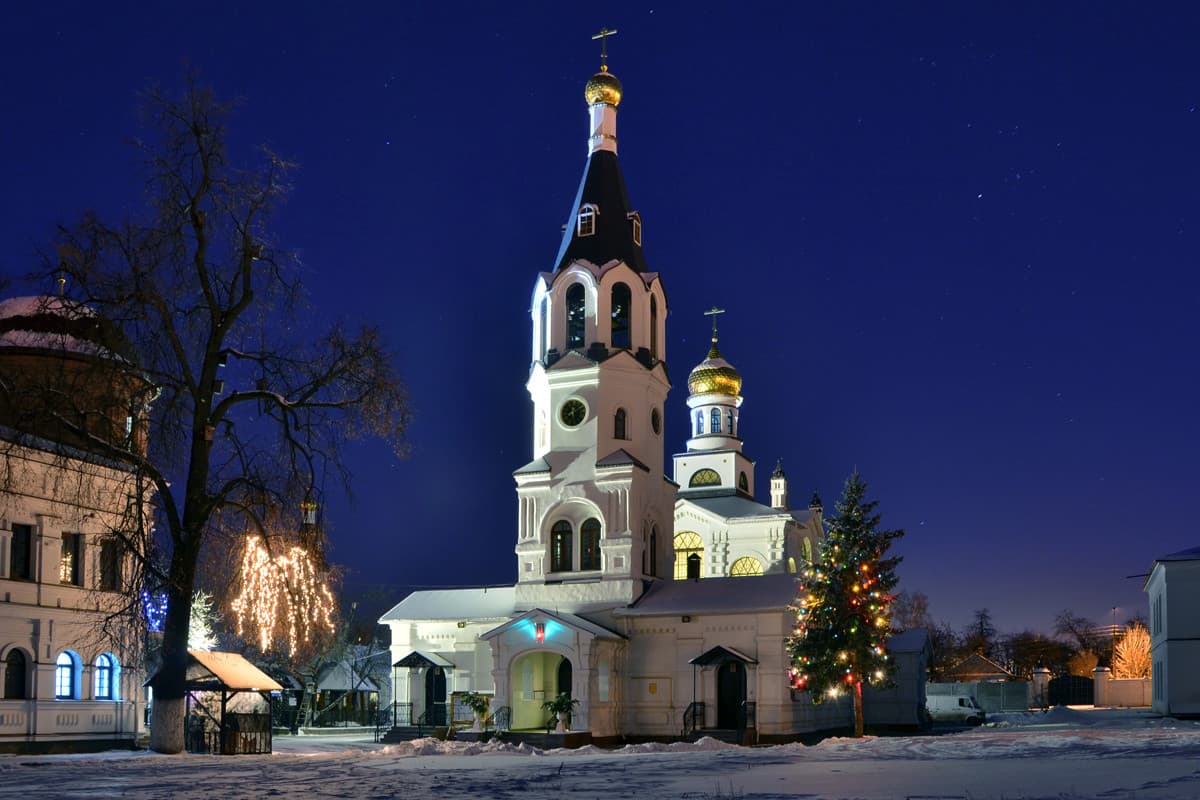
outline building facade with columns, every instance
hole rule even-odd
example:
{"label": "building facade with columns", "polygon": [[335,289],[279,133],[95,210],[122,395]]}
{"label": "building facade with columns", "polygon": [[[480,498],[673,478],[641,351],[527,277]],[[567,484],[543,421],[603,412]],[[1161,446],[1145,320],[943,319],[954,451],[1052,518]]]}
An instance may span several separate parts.
{"label": "building facade with columns", "polygon": [[780,466],[773,475],[770,506],[754,499],[754,464],[744,453],[738,432],[742,377],[719,353],[715,326],[711,351],[689,375],[689,440],[667,474],[662,410],[669,390],[665,329],[668,307],[663,276],[650,270],[642,248],[642,217],[630,202],[617,155],[616,118],[623,87],[605,66],[587,82],[588,158],[552,270],[536,275],[530,308],[531,364],[527,385],[532,405],[532,460],[515,471],[517,506],[515,585],[411,593],[380,619],[391,628],[397,700],[410,720],[438,721],[438,710],[456,690],[492,693],[492,707],[513,729],[544,730],[550,715],[543,704],[565,693],[577,702],[569,726],[598,740],[671,737],[704,729],[783,738],[830,725],[837,704],[816,705],[789,690],[786,640],[793,629],[797,566],[817,556],[823,538],[819,500],[796,512],[787,507],[787,480]]}

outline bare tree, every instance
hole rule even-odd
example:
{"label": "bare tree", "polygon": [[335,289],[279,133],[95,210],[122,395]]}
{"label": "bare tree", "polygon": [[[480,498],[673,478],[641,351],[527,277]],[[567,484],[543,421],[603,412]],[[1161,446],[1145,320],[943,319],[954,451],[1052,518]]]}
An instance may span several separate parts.
{"label": "bare tree", "polygon": [[1091,620],[1075,614],[1069,610],[1064,610],[1055,617],[1055,633],[1067,639],[1081,652],[1098,652],[1099,649],[1095,623]]}
{"label": "bare tree", "polygon": [[901,632],[916,628],[924,628],[932,630],[935,625],[930,615],[928,597],[923,593],[903,591],[896,594],[891,607],[891,622],[894,632]]}
{"label": "bare tree", "polygon": [[[228,155],[226,125],[230,110],[191,76],[179,97],[151,89],[145,107],[152,136],[139,144],[147,174],[149,206],[144,217],[111,224],[90,213],[76,226],[59,230],[58,257],[47,270],[65,276],[70,295],[119,325],[133,346],[136,363],[158,395],[149,410],[147,453],[125,449],[112,453],[133,461],[152,494],[163,571],[158,577],[167,600],[150,747],[164,753],[183,749],[184,673],[192,596],[209,550],[229,551],[249,531],[272,541],[263,522],[315,496],[327,475],[349,480],[338,456],[345,439],[368,434],[384,438],[399,455],[407,422],[406,394],[378,331],[368,327],[351,332],[336,324],[310,342],[302,340],[312,323],[302,318],[302,292],[294,258],[271,238],[270,223],[289,188],[291,165],[265,149],[254,169],[238,169]],[[73,420],[60,421],[100,453],[115,448]],[[320,542],[304,543],[319,557]]]}

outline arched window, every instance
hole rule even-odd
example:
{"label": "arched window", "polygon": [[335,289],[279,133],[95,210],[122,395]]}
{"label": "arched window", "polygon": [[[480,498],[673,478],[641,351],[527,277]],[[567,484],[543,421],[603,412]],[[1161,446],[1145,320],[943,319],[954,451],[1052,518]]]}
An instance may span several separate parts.
{"label": "arched window", "polygon": [[674,568],[674,580],[684,580],[688,578],[687,561],[689,555],[695,554],[702,559],[704,550],[703,541],[697,533],[690,531],[684,531],[675,535],[673,544],[675,553]]}
{"label": "arched window", "polygon": [[747,474],[743,471],[739,473],[738,482],[738,487],[741,491],[749,493],[750,492]]}
{"label": "arched window", "polygon": [[649,552],[650,550],[649,561],[649,575],[657,578],[657,527],[653,524],[650,531]]}
{"label": "arched window", "polygon": [[25,653],[15,648],[10,651],[5,660],[4,699],[27,699],[27,663]]}
{"label": "arched window", "polygon": [[695,428],[695,434],[699,435],[703,433],[703,411],[696,411]]}
{"label": "arched window", "polygon": [[806,537],[803,541],[804,558],[808,562],[813,564],[813,550],[812,541]]}
{"label": "arched window", "polygon": [[580,570],[601,570],[600,545],[600,538],[601,524],[596,518],[590,518],[581,525],[581,549]]}
{"label": "arched window", "polygon": [[94,698],[98,700],[116,700],[115,665],[115,660],[110,654],[102,654],[97,658],[94,668]]}
{"label": "arched window", "polygon": [[594,235],[595,229],[596,218],[598,211],[596,206],[590,203],[582,205],[578,213],[577,226],[577,235],[581,237]]}
{"label": "arched window", "polygon": [[762,565],[758,560],[752,557],[742,557],[733,562],[730,571],[730,575],[734,577],[743,576],[761,576],[763,573]]}
{"label": "arched window", "polygon": [[55,672],[55,698],[60,700],[75,699],[77,690],[76,671],[76,660],[69,652],[64,651],[57,656]]}
{"label": "arched window", "polygon": [[787,570],[789,574],[795,574],[797,571],[796,562],[794,557],[788,557],[787,562]]}
{"label": "arched window", "polygon": [[658,360],[658,329],[657,320],[658,314],[656,298],[651,295],[650,304],[650,351],[652,359]]}
{"label": "arched window", "polygon": [[710,433],[721,433],[721,415],[719,409],[713,408],[710,412]]}
{"label": "arched window", "polygon": [[627,438],[626,431],[626,413],[624,409],[618,408],[614,416],[614,439],[623,440]]}
{"label": "arched window", "polygon": [[582,283],[575,283],[566,291],[567,337],[567,349],[582,347],[584,343],[585,325],[585,290]]}
{"label": "arched window", "polygon": [[728,410],[726,414],[726,428],[729,435],[733,436],[735,432],[734,429],[734,414],[733,410]]}
{"label": "arched window", "polygon": [[572,566],[572,525],[563,519],[553,524],[551,532],[551,572],[571,571]]}
{"label": "arched window", "polygon": [[711,469],[706,468],[699,470],[693,474],[689,482],[689,488],[705,486],[721,486],[721,479],[719,473]]}
{"label": "arched window", "polygon": [[627,348],[631,347],[630,318],[631,294],[629,287],[623,283],[617,283],[612,287],[611,298],[611,343],[614,348]]}

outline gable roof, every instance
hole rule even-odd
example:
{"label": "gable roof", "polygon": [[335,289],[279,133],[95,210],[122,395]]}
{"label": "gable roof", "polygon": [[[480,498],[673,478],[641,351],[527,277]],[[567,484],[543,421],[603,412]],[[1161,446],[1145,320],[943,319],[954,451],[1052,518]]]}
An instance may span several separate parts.
{"label": "gable roof", "polygon": [[415,650],[396,662],[392,667],[419,668],[440,667],[444,668],[455,669],[456,665],[437,653],[417,651]]}
{"label": "gable roof", "polygon": [[618,448],[617,450],[602,458],[596,462],[596,467],[606,467],[627,466],[631,465],[639,468],[649,473],[649,468],[635,457],[622,448]]}
{"label": "gable roof", "polygon": [[[283,690],[282,686],[239,654],[214,651],[188,650],[185,677],[185,688],[191,690],[274,691]],[[162,672],[161,668],[143,684],[153,686]]]}
{"label": "gable roof", "polygon": [[797,593],[797,576],[785,572],[759,576],[702,578],[698,580],[662,580],[653,582],[647,591],[631,606],[614,609],[613,614],[619,616],[659,616],[689,614],[727,614],[785,610],[795,601]]}
{"label": "gable roof", "polygon": [[893,635],[886,642],[885,649],[890,653],[920,652],[926,649],[933,650],[928,629],[922,627],[910,629]]}
{"label": "gable roof", "polygon": [[1154,560],[1158,562],[1185,561],[1196,560],[1200,560],[1200,546],[1198,546],[1160,557]]}
{"label": "gable roof", "polygon": [[322,691],[338,691],[347,692],[352,691],[375,692],[379,691],[379,686],[368,676],[361,673],[353,668],[347,661],[343,660],[326,666],[319,674],[317,681],[317,690]]}
{"label": "gable roof", "polygon": [[597,638],[610,639],[625,639],[626,637],[618,633],[578,615],[564,612],[551,612],[544,609],[534,608],[480,635],[481,640],[488,640],[504,633],[514,628],[534,621],[555,620],[567,627],[589,634]]}
{"label": "gable roof", "polygon": [[717,645],[699,656],[689,660],[691,664],[698,666],[709,666],[722,664],[732,661],[737,661],[747,664],[758,664],[757,660],[731,647]]}
{"label": "gable roof", "polygon": [[989,676],[1009,679],[1017,677],[999,664],[980,653],[976,652],[967,656],[957,664],[945,671],[945,675],[960,678],[979,676]]}

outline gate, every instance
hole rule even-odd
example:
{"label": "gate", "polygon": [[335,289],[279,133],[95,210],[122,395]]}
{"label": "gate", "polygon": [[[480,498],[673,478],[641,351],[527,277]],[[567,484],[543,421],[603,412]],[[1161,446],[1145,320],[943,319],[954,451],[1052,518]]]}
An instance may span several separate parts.
{"label": "gate", "polygon": [[1094,684],[1091,678],[1069,675],[1050,680],[1048,687],[1048,705],[1094,705]]}

